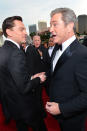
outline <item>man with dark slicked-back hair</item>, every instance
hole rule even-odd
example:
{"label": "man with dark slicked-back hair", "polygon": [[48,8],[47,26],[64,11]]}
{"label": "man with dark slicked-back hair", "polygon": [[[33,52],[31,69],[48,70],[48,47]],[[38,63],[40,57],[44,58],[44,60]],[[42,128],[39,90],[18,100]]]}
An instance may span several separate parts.
{"label": "man with dark slicked-back hair", "polygon": [[26,35],[27,37],[26,29],[20,16],[11,16],[13,17],[9,17],[4,20],[2,25],[3,33],[6,38],[6,39],[3,46],[1,47],[0,52],[0,84],[1,98],[1,102],[3,109],[3,111],[7,121],[13,119],[16,121],[16,126],[18,131],[28,131],[28,126],[32,126],[30,125],[39,119],[38,114],[39,114],[39,110],[36,101],[36,97],[34,94],[34,90],[37,90],[39,84],[45,81],[46,78],[45,77],[44,72],[36,74],[32,76],[29,75],[28,72],[26,64],[26,57],[23,51],[22,49],[21,51],[21,44],[26,42]]}

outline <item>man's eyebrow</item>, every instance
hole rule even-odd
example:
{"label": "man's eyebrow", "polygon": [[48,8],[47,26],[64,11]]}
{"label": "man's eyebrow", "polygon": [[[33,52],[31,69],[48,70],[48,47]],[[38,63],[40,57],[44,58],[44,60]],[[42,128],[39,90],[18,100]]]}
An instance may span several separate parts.
{"label": "man's eyebrow", "polygon": [[58,22],[56,21],[51,21],[50,24]]}

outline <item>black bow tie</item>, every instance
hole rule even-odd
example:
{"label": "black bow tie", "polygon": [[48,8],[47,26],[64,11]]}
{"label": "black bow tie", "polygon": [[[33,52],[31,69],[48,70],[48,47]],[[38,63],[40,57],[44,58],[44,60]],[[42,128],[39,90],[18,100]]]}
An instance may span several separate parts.
{"label": "black bow tie", "polygon": [[55,46],[55,49],[56,51],[60,49],[62,52],[62,44],[58,45],[57,43]]}

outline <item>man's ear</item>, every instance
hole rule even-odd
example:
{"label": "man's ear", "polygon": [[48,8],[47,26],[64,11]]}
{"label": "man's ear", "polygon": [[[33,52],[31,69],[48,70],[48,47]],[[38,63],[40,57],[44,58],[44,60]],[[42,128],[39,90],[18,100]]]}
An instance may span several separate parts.
{"label": "man's ear", "polygon": [[12,36],[12,30],[10,29],[6,29],[6,32],[8,36]]}
{"label": "man's ear", "polygon": [[71,31],[74,27],[74,23],[72,22],[70,22],[67,26],[69,32],[71,32]]}

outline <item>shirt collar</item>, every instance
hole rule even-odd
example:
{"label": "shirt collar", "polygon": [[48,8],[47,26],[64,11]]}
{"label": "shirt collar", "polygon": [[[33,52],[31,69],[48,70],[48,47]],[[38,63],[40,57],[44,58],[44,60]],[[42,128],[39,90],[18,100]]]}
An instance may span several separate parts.
{"label": "shirt collar", "polygon": [[28,44],[25,48],[25,52],[26,52],[29,45]]}
{"label": "shirt collar", "polygon": [[76,39],[76,36],[74,34],[72,37],[67,40],[63,43],[62,44],[62,48],[63,52],[72,42]]}
{"label": "shirt collar", "polygon": [[20,49],[20,45],[14,41],[8,38],[6,38],[6,40],[11,41],[13,43]]}

